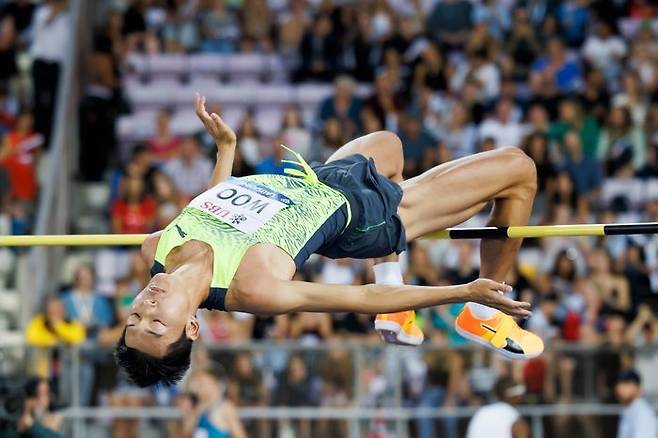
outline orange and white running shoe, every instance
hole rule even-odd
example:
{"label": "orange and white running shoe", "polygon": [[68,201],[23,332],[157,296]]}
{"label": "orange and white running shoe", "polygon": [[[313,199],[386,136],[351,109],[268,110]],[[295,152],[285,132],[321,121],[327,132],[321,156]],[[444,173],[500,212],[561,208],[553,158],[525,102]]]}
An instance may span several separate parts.
{"label": "orange and white running shoe", "polygon": [[536,335],[519,327],[514,318],[499,311],[488,319],[480,319],[476,317],[467,305],[462,310],[455,320],[455,329],[459,334],[467,339],[485,346],[510,359],[530,359],[538,356],[544,351],[544,345],[542,339]]}
{"label": "orange and white running shoe", "polygon": [[385,342],[400,345],[408,345],[417,346],[423,343],[424,337],[422,330],[415,324],[415,311],[411,310],[407,311],[388,314],[377,314],[375,321],[375,328]]}

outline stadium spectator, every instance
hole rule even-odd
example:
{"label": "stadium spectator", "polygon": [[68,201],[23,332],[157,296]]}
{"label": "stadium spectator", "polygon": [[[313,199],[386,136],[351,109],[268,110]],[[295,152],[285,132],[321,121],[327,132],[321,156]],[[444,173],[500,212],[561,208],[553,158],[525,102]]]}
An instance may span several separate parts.
{"label": "stadium spectator", "polygon": [[[275,405],[280,406],[302,407],[305,406],[318,406],[320,401],[320,380],[309,371],[305,362],[301,357],[296,355],[289,358],[287,369],[277,380],[277,386],[275,389],[273,399]],[[297,435],[301,438],[308,438],[312,437],[310,420],[306,419],[292,421],[292,427],[297,430]]]}
{"label": "stadium spectator", "polygon": [[152,138],[148,139],[146,143],[150,151],[153,155],[154,159],[161,162],[175,157],[180,152],[181,140],[179,137],[172,133],[170,124],[171,116],[171,112],[166,109],[162,109],[157,113],[156,120],[156,133]]}
{"label": "stadium spectator", "polygon": [[546,45],[546,55],[540,57],[533,63],[530,79],[530,85],[534,94],[543,98],[549,99],[553,99],[560,95],[575,92],[581,84],[582,78],[581,66],[575,61],[569,58],[563,43],[559,38],[551,38]]}
{"label": "stadium spectator", "polygon": [[617,435],[618,438],[652,437],[658,435],[658,423],[655,412],[652,406],[642,397],[640,376],[633,370],[626,370],[619,375],[615,388],[615,393],[618,400],[625,408],[620,419]]}
{"label": "stadium spectator", "polygon": [[247,434],[238,415],[234,402],[226,399],[225,393],[226,387],[226,377],[224,371],[216,368],[197,371],[191,378],[188,384],[190,391],[194,396],[193,409],[187,409],[182,412],[187,416],[191,416],[197,420],[193,430],[187,431],[195,436],[200,435],[215,437],[247,438]]}
{"label": "stadium spectator", "polygon": [[465,0],[445,0],[447,1],[437,2],[433,9],[429,14],[426,27],[429,31],[431,36],[438,42],[451,48],[460,48],[465,42],[468,35],[468,30],[472,24],[472,3]]}
{"label": "stadium spectator", "polygon": [[141,233],[147,233],[152,231],[155,222],[156,204],[146,193],[143,181],[137,177],[128,177],[123,180],[122,189],[123,194],[120,199],[115,202],[112,207],[112,228],[114,233],[122,234]]}
{"label": "stadium spectator", "polygon": [[335,91],[333,95],[323,100],[319,106],[318,115],[319,122],[323,123],[330,119],[337,119],[340,123],[343,135],[350,138],[354,137],[359,131],[360,127],[360,115],[363,104],[362,100],[358,97],[354,95],[356,84],[352,78],[345,76],[339,76],[335,82]]}
{"label": "stadium spectator", "polygon": [[410,177],[420,173],[431,165],[427,159],[433,160],[434,150],[437,142],[429,132],[423,125],[419,112],[413,109],[407,111],[401,118],[398,134],[403,146],[404,160],[404,171],[405,177]]}
{"label": "stadium spectator", "polygon": [[82,265],[76,270],[72,287],[62,292],[62,297],[66,310],[66,317],[72,321],[80,322],[85,328],[88,339],[89,338],[95,339],[100,329],[111,326],[114,322],[114,313],[110,304],[105,298],[96,293],[94,273],[91,267],[87,265]]}
{"label": "stadium spectator", "polygon": [[617,78],[621,70],[622,66],[621,62],[627,51],[626,45],[620,37],[613,35],[609,24],[603,21],[599,21],[595,27],[595,32],[586,39],[582,48],[582,52],[586,60],[604,73],[607,79],[611,81]]}
{"label": "stadium spectator", "polygon": [[28,436],[38,438],[59,438],[65,436],[59,433],[62,426],[62,417],[58,414],[53,412],[51,404],[51,389],[49,381],[43,378],[30,378],[24,386],[24,396],[22,412],[18,421],[18,430],[21,436]]}
{"label": "stadium spectator", "polygon": [[587,156],[592,158],[596,156],[596,151],[598,146],[600,129],[596,120],[592,117],[583,112],[583,108],[574,100],[565,99],[560,102],[559,107],[558,120],[551,124],[548,134],[550,139],[562,142],[567,131],[574,131],[579,134],[581,143],[582,152]]}
{"label": "stadium spectator", "polygon": [[224,0],[214,0],[209,3],[207,8],[201,11],[200,18],[201,50],[205,52],[224,53],[234,52],[241,32],[237,16],[229,7]]}
{"label": "stadium spectator", "polygon": [[522,125],[514,118],[514,103],[509,99],[500,99],[497,104],[494,117],[489,118],[482,123],[479,132],[480,139],[490,138],[494,140],[495,148],[510,146],[520,147],[523,133]]}
{"label": "stadium spectator", "polygon": [[36,160],[44,139],[42,135],[33,131],[33,118],[31,113],[23,111],[17,118],[15,129],[6,134],[3,138],[0,150],[0,166],[6,170],[10,179],[11,194],[14,198],[32,204],[37,198]]}
{"label": "stadium spectator", "polygon": [[35,362],[32,366],[32,372],[44,378],[49,378],[56,373],[50,358],[52,352],[42,347],[54,347],[62,345],[78,345],[85,341],[85,327],[78,321],[67,319],[64,303],[58,298],[54,296],[48,296],[45,302],[44,310],[33,317],[26,327],[25,338],[27,344],[36,347],[41,347],[36,351]]}
{"label": "stadium spectator", "polygon": [[600,163],[584,154],[580,136],[574,131],[569,131],[564,136],[563,147],[565,151],[565,158],[561,165],[561,170],[566,172],[572,180],[577,195],[591,198],[594,192],[599,189],[603,181],[603,176]]}
{"label": "stadium spectator", "polygon": [[281,133],[281,137],[284,143],[303,156],[310,156],[312,153],[312,138],[311,133],[304,125],[300,108],[294,105],[290,105],[286,107],[283,117],[283,121]]}
{"label": "stadium spectator", "polygon": [[248,111],[243,118],[237,131],[238,147],[241,159],[249,168],[253,168],[257,166],[261,159],[261,147],[262,137],[256,125],[256,122],[252,111]]}
{"label": "stadium spectator", "polygon": [[301,65],[295,73],[294,78],[298,81],[312,80],[325,81],[330,81],[334,76],[336,70],[335,61],[338,50],[338,43],[333,32],[333,27],[331,19],[327,14],[320,14],[315,19],[313,25],[309,27],[302,38],[299,48],[299,56],[301,59]]}
{"label": "stadium spectator", "polygon": [[645,154],[646,144],[643,130],[634,125],[629,108],[617,106],[611,109],[606,124],[601,133],[597,150],[598,159],[602,161],[606,169],[606,175],[610,177],[631,177],[646,164]]}
{"label": "stadium spectator", "polygon": [[502,438],[506,437],[519,438],[526,438],[530,436],[530,429],[528,424],[521,416],[515,406],[521,402],[525,393],[525,385],[516,382],[508,377],[503,377],[496,384],[495,390],[497,401],[481,408],[477,411],[469,423],[467,435],[467,438],[477,438],[485,436],[493,438]]}
{"label": "stadium spectator", "polygon": [[197,142],[193,137],[188,137],[182,140],[180,154],[176,157],[166,162],[163,167],[163,172],[172,180],[176,190],[178,193],[190,199],[205,190],[210,179],[214,166],[210,159],[202,155]]}
{"label": "stadium spectator", "polygon": [[32,38],[30,52],[33,59],[32,70],[32,79],[34,91],[34,106],[35,130],[44,136],[44,147],[49,148],[52,129],[52,123],[57,95],[57,87],[59,79],[61,66],[67,55],[67,49],[70,45],[71,37],[70,33],[72,28],[68,9],[68,0],[48,0],[35,11],[32,26]]}

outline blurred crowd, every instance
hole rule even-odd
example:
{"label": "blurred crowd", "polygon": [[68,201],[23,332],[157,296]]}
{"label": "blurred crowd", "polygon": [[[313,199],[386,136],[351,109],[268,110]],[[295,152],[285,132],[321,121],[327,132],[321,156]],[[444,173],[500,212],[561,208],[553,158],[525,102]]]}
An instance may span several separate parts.
{"label": "blurred crowd", "polygon": [[[81,104],[81,180],[108,183],[111,192],[103,215],[108,229],[116,233],[147,233],[163,228],[193,196],[203,191],[212,171],[216,150],[200,124],[197,134],[180,136],[172,128],[170,107],[162,107],[152,121],[155,135],[134,146],[126,159],[120,160],[116,116],[131,109],[122,92],[122,75],[129,74],[125,61],[133,53],[279,53],[291,83],[322,82],[334,84],[334,90],[309,117],[299,106],[287,106],[275,136],[260,134],[254,114],[248,111],[236,127],[238,147],[233,175],[283,172],[281,142],[310,159],[321,161],[353,137],[383,129],[396,132],[404,145],[406,179],[449,160],[505,146],[521,147],[538,165],[538,193],[533,212],[533,224],[560,224],[658,220],[658,191],[646,189],[658,179],[658,6],[655,1],[535,0],[374,0],[362,2],[319,0],[115,0],[104,24],[96,32],[88,69],[89,86]],[[580,238],[528,239],[508,280],[519,297],[532,303],[534,316],[523,323],[559,351],[522,364],[502,362],[481,351],[460,350],[467,342],[452,329],[460,304],[418,312],[428,344],[448,349],[409,352],[402,370],[404,405],[425,407],[478,405],[484,402],[500,375],[525,383],[524,403],[573,402],[583,400],[614,401],[613,387],[619,373],[635,367],[643,378],[645,394],[658,400],[658,384],[650,377],[658,362],[658,237],[617,236],[604,239]],[[200,311],[203,346],[196,349],[196,363],[219,362],[230,371],[226,394],[237,406],[383,406],[393,390],[385,351],[373,349],[362,375],[354,376],[354,350],[338,348],[313,354],[270,351],[254,354],[231,350],[220,354],[213,346],[252,340],[297,341],[304,345],[351,340],[378,345],[370,316],[353,314],[297,314],[263,319],[239,313]],[[123,319],[133,296],[149,281],[149,270],[135,250],[101,250],[77,265],[59,295],[50,297],[27,328],[27,342],[37,347],[76,344],[110,347],[121,334]],[[30,165],[50,133],[39,120],[46,108],[11,95],[18,69],[5,72],[3,61],[0,88],[0,170],[4,212],[24,208],[10,199],[35,199],[38,187]],[[461,284],[478,277],[479,257],[476,242],[423,242],[410,245],[403,258],[406,283],[424,285]],[[184,386],[178,391],[136,389],[117,371],[108,352],[100,348],[83,357],[81,388],[82,403],[123,406],[186,404]],[[28,49],[30,40],[24,31],[39,17],[30,1],[5,2],[0,16],[0,59],[9,59]],[[300,279],[339,284],[360,284],[372,281],[371,262],[314,258],[297,274]],[[420,437],[458,436],[464,425],[456,421],[419,421],[413,426]],[[577,428],[604,437],[612,429],[587,417],[575,424],[562,417],[554,421],[552,437]],[[344,425],[327,422],[289,424],[304,436],[340,436]],[[61,377],[63,358],[44,348],[33,370],[44,376]],[[271,423],[246,423],[248,436],[268,436]],[[39,76],[57,61],[47,57],[32,69],[35,93]],[[134,436],[137,423],[116,422],[115,436]],[[49,26],[58,20],[57,1],[49,1],[37,11],[50,7]],[[372,84],[369,95],[357,94],[358,83]],[[604,196],[608,184],[621,186],[615,196]],[[209,110],[222,114],[222,102],[210,102]]]}

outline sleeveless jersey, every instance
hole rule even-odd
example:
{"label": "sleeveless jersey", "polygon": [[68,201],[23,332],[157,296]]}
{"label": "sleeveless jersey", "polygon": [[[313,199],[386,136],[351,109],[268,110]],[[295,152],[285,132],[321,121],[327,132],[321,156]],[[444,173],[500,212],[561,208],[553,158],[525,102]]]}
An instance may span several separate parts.
{"label": "sleeveless jersey", "polygon": [[331,216],[345,205],[347,209],[347,225],[350,219],[349,204],[343,194],[318,180],[314,171],[296,154],[300,160],[298,164],[304,170],[286,169],[288,173],[296,176],[263,174],[229,179],[208,190],[195,198],[183,210],[162,232],[157,246],[152,273],[163,272],[166,257],[175,248],[191,240],[198,240],[210,245],[213,251],[213,271],[210,297],[220,292],[221,299],[219,304],[201,305],[207,308],[223,308],[224,295],[245,253],[251,246],[264,243],[278,246],[298,262],[296,258],[305,245]]}

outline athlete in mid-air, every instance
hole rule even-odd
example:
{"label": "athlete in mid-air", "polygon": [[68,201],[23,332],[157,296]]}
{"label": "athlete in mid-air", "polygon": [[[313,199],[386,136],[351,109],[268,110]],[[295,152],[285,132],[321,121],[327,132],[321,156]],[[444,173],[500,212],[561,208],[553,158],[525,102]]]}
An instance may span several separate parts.
{"label": "athlete in mid-air", "polygon": [[[284,175],[256,175],[232,179],[231,174],[237,135],[215,114],[207,114],[204,97],[196,95],[196,113],[217,145],[217,162],[207,191],[196,197],[164,230],[151,234],[142,245],[142,255],[152,267],[152,280],[135,298],[114,356],[137,385],[172,384],[181,379],[189,366],[192,343],[200,335],[196,311],[201,308],[271,315],[292,312],[351,312],[377,314],[375,328],[387,342],[418,346],[423,340],[422,331],[416,326],[414,309],[460,302],[468,302],[455,321],[457,331],[465,337],[489,347],[510,358],[523,359],[538,356],[544,349],[539,337],[520,328],[513,317],[529,317],[529,305],[503,295],[512,289],[502,282],[513,264],[522,240],[482,240],[480,278],[468,284],[438,287],[404,286],[397,255],[406,249],[406,242],[463,222],[494,201],[488,225],[497,226],[525,225],[529,218],[536,189],[536,171],[533,161],[517,148],[508,147],[444,163],[412,179],[403,180],[403,145],[394,133],[382,131],[360,137],[342,146],[323,164],[309,166],[298,154]],[[375,258],[375,284],[359,286],[322,284],[292,280],[294,273],[313,252],[332,258]]]}

